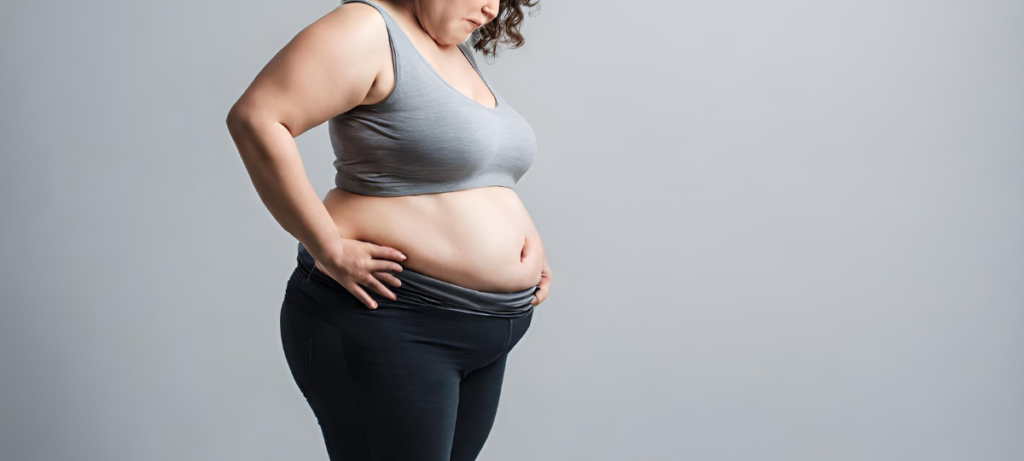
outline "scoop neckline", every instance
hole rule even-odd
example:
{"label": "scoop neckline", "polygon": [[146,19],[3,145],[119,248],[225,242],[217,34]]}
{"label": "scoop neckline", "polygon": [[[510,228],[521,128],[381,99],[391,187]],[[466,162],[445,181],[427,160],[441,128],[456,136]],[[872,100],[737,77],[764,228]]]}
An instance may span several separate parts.
{"label": "scoop neckline", "polygon": [[439,74],[415,46],[412,41],[402,28],[384,8],[369,0],[349,0],[352,1],[367,2],[378,8],[394,25],[406,41],[413,52],[435,77],[439,81],[455,93],[468,102],[486,111],[495,112],[504,107],[490,83],[468,55],[463,42],[456,44],[460,51],[491,93],[495,101],[495,108],[487,107],[463,93],[454,87],[443,78]]}

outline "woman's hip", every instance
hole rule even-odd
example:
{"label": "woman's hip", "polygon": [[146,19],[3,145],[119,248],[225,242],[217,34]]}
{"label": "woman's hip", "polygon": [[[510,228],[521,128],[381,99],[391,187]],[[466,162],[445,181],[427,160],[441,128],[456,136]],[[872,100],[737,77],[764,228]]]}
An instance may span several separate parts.
{"label": "woman's hip", "polygon": [[[522,318],[532,313],[533,309],[531,302],[537,287],[506,293],[488,292],[471,289],[438,279],[406,268],[399,272],[389,272],[402,282],[399,287],[387,286],[398,298],[393,301],[376,292],[373,288],[365,287],[365,291],[383,308],[400,309],[420,309],[429,308],[469,315],[504,318]],[[297,264],[292,276],[298,286],[307,287],[312,291],[322,291],[326,294],[336,294],[336,300],[347,307],[354,302],[358,307],[362,305],[354,295],[332,278],[315,267],[314,259],[301,243],[298,244]]]}
{"label": "woman's hip", "polygon": [[[356,297],[340,286],[336,289],[320,286],[305,278],[300,268],[296,268],[288,281],[280,316],[282,336],[286,346],[303,352],[305,337],[315,349],[317,342],[337,345],[358,376],[371,376],[375,373],[389,373],[391,369],[403,373],[421,368],[454,376],[462,376],[493,361],[511,350],[524,335],[532,320],[532,310],[519,317],[500,317],[480,315],[406,301],[398,294],[400,303],[393,305],[381,303],[377,309],[369,309]],[[303,376],[295,376],[298,384],[303,388]],[[302,374],[300,361],[298,375]]]}

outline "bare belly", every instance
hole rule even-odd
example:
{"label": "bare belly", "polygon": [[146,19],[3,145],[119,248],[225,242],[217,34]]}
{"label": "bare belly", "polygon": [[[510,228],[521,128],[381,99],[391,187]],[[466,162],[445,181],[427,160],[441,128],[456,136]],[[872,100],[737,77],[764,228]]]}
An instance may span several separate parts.
{"label": "bare belly", "polygon": [[442,193],[392,197],[365,196],[351,193],[336,188],[329,191],[323,202],[333,218],[342,238],[359,240],[395,248],[408,257],[400,263],[403,267],[460,286],[480,291],[502,293],[521,291],[540,283],[545,253],[539,234],[530,216],[516,193],[510,188],[494,186]]}

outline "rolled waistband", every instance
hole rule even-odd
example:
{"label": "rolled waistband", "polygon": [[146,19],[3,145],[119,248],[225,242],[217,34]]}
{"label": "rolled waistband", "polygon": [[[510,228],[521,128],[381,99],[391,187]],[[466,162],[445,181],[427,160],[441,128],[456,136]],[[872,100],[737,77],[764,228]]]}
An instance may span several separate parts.
{"label": "rolled waistband", "polygon": [[[435,278],[403,267],[401,272],[388,271],[402,282],[401,286],[395,287],[385,284],[399,298],[395,302],[370,289],[364,290],[382,306],[400,306],[404,304],[418,304],[482,315],[501,317],[519,317],[529,314],[533,307],[531,302],[538,285],[522,290],[509,293],[499,293],[474,290]],[[297,262],[308,273],[312,272],[314,276],[320,275],[328,279],[342,289],[346,289],[321,271],[314,271],[314,258],[299,241]]]}

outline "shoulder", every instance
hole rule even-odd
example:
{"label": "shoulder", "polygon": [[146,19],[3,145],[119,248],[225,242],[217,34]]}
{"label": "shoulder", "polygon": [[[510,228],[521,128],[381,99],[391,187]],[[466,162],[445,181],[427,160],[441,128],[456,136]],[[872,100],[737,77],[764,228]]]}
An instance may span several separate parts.
{"label": "shoulder", "polygon": [[390,62],[389,41],[386,26],[381,15],[371,6],[365,4],[347,3],[337,7],[304,28],[267,64],[236,104],[241,110],[267,113],[283,122],[295,137],[340,113],[346,112],[365,100],[377,78]]}
{"label": "shoulder", "polygon": [[374,7],[361,2],[348,2],[340,5],[304,28],[296,37],[294,46],[305,51],[298,53],[309,59],[317,61],[320,65],[342,74],[357,72],[366,78],[377,75],[391,59],[389,36],[383,17]]}
{"label": "shoulder", "polygon": [[351,47],[364,47],[370,44],[379,43],[382,38],[386,43],[388,39],[387,26],[380,12],[368,4],[359,2],[348,2],[340,5],[307,27],[305,32],[330,38],[332,43],[336,46]]}

